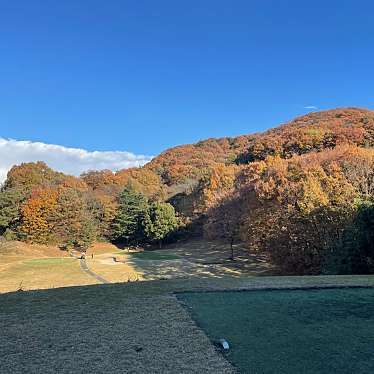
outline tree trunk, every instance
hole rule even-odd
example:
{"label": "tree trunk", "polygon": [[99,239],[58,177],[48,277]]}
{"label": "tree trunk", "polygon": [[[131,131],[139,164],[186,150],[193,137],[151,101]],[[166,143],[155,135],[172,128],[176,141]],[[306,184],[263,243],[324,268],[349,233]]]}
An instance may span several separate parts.
{"label": "tree trunk", "polygon": [[233,246],[234,240],[235,239],[231,238],[230,243],[231,256],[230,259],[233,260],[234,260],[234,250]]}
{"label": "tree trunk", "polygon": [[162,247],[162,240],[159,240],[159,249],[163,248]]}

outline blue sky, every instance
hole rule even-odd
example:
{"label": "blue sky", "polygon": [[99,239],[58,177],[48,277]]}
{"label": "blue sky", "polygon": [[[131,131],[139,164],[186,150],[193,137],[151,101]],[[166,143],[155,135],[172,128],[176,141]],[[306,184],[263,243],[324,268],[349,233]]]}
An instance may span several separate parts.
{"label": "blue sky", "polygon": [[138,0],[134,1],[118,0],[0,0],[0,137],[56,144],[93,151],[118,150],[150,155],[156,154],[168,147],[210,137],[250,133],[268,128],[307,112],[306,106],[315,106],[321,109],[345,106],[373,107],[374,23],[372,19],[374,5],[373,1],[321,0],[308,1],[298,0]]}

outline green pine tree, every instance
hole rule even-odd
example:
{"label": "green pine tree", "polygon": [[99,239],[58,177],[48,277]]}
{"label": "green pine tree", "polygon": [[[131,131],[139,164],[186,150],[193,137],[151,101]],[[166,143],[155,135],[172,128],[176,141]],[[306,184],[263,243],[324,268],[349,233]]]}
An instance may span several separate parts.
{"label": "green pine tree", "polygon": [[178,227],[179,222],[178,218],[175,213],[174,207],[170,203],[154,202],[150,208],[149,213],[146,217],[145,224],[145,231],[147,238],[153,241],[157,241],[161,248],[163,239]]}
{"label": "green pine tree", "polygon": [[0,236],[7,232],[14,231],[19,223],[20,217],[20,208],[25,198],[24,194],[19,190],[14,188],[12,189],[7,189],[0,192]]}
{"label": "green pine tree", "polygon": [[128,185],[119,196],[118,202],[119,204],[116,216],[112,227],[113,235],[113,240],[120,242],[123,241],[129,244],[137,244],[145,239],[144,229],[145,221],[148,214],[149,205],[145,196],[140,193],[136,192],[132,186]]}

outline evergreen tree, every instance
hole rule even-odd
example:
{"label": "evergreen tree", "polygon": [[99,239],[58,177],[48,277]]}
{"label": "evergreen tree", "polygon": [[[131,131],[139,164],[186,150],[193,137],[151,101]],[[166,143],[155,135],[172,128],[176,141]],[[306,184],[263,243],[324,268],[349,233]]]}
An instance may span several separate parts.
{"label": "evergreen tree", "polygon": [[174,230],[178,227],[179,221],[175,214],[174,207],[168,203],[156,202],[151,205],[148,216],[146,216],[145,228],[145,232],[148,238],[153,241],[158,241],[161,249],[163,239]]}
{"label": "evergreen tree", "polygon": [[128,185],[119,196],[117,213],[113,225],[113,239],[116,241],[124,241],[128,244],[134,243],[136,244],[140,241],[144,240],[144,230],[145,220],[149,210],[148,202],[145,196],[140,193],[136,192],[132,186]]}
{"label": "evergreen tree", "polygon": [[17,189],[8,189],[0,192],[0,235],[14,231],[19,223],[20,219],[20,210],[21,206],[25,199],[24,194]]}

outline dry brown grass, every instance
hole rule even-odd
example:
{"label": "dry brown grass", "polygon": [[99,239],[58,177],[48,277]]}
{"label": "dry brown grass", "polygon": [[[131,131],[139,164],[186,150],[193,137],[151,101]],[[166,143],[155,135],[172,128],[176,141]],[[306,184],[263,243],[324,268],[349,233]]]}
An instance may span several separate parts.
{"label": "dry brown grass", "polygon": [[125,282],[139,280],[143,280],[142,273],[137,271],[128,263],[115,262],[114,259],[116,256],[119,260],[119,255],[114,254],[119,251],[118,247],[109,243],[96,243],[87,250],[86,261],[90,270],[98,274],[108,281],[114,283]]}
{"label": "dry brown grass", "polygon": [[[147,255],[141,258],[127,254],[111,243],[97,243],[88,250],[86,258],[89,269],[112,283],[135,281],[163,279],[211,277],[218,278],[225,276],[236,277],[259,274],[269,269],[267,262],[258,255],[249,255],[244,248],[237,247],[235,251],[236,261],[227,260],[230,254],[226,244],[199,240],[180,243],[152,253],[167,259],[157,260],[147,259]],[[45,262],[37,265],[29,262],[33,259],[61,258],[68,256],[67,252],[62,251],[55,247],[31,245],[20,242],[7,243],[7,247],[0,252],[0,292],[16,291],[21,285],[23,289],[41,289],[66,286],[94,284],[98,282],[81,271],[78,262],[70,261],[58,264]],[[115,262],[113,258],[116,258],[120,262]]]}
{"label": "dry brown grass", "polygon": [[67,256],[66,252],[60,251],[57,247],[30,245],[19,242],[13,242],[8,244],[6,248],[3,248],[0,254],[0,293],[15,291],[19,289],[28,290],[80,285],[88,285],[98,283],[93,279],[82,272],[77,261]]}
{"label": "dry brown grass", "polygon": [[[196,326],[174,295],[175,292],[194,291],[235,290],[274,288],[348,286],[374,286],[374,277],[344,276],[304,277],[259,277],[249,276],[255,268],[261,273],[261,259],[244,260],[237,264],[225,263],[216,246],[199,243],[184,243],[185,247],[168,248],[165,253],[184,254],[193,260],[182,260],[204,266],[210,271],[209,263],[224,263],[223,269],[215,272],[214,276],[199,277],[199,271],[193,276],[183,279],[88,286],[0,294],[0,341],[1,371],[5,373],[138,373],[233,373],[233,369],[215,349],[203,332]],[[10,279],[18,280],[21,275],[32,280],[32,287],[45,288],[52,279],[56,287],[58,279],[61,285],[95,282],[82,272],[77,260],[52,255],[51,249],[38,248],[36,253],[34,248],[26,248],[26,255],[20,260],[18,250],[4,254],[1,258],[7,260],[7,267],[0,272],[0,285],[13,288],[17,282],[7,285]],[[103,264],[98,261],[112,257],[113,246],[99,246],[93,249],[95,255],[93,260],[88,257],[89,268],[108,278],[111,270],[113,279],[128,266],[136,266],[135,271],[148,267],[155,273],[165,268],[165,263],[132,259],[135,264],[127,264],[115,265]],[[224,269],[231,268],[252,270],[229,276]],[[177,273],[179,266],[173,265],[171,269]]]}
{"label": "dry brown grass", "polygon": [[162,374],[173,373],[233,373],[232,368],[222,356],[218,354],[206,336],[195,324],[173,295],[139,296],[127,295],[123,285],[107,287],[81,287],[22,293],[0,295],[0,353],[2,358],[1,369],[4,373],[38,373],[42,372],[55,373],[158,373]]}
{"label": "dry brown grass", "polygon": [[141,282],[101,285],[12,293],[0,295],[0,342],[1,370],[5,373],[119,373],[174,373],[230,373],[234,370],[215,349],[202,331],[194,323],[187,312],[178,302],[173,293],[185,291],[228,290],[304,287],[359,286],[374,286],[374,276],[326,276],[324,277],[231,277]]}
{"label": "dry brown grass", "polygon": [[267,259],[257,253],[249,253],[248,250],[240,246],[235,246],[235,261],[230,260],[231,252],[227,243],[215,242],[203,240],[192,240],[185,242],[181,242],[165,248],[159,251],[153,251],[161,254],[166,258],[169,254],[172,259],[163,261],[143,260],[134,256],[129,255],[125,255],[125,261],[146,280],[185,278],[199,278],[204,277],[215,278],[219,278],[227,276],[232,277],[238,277],[258,275],[268,273],[271,269]]}
{"label": "dry brown grass", "polygon": [[128,263],[123,263],[115,262],[112,255],[108,255],[107,254],[95,256],[94,259],[88,257],[86,260],[88,266],[90,270],[100,275],[109,282],[113,283],[133,281],[140,281],[144,279],[141,272],[135,270],[133,266]]}
{"label": "dry brown grass", "polygon": [[[108,243],[98,243],[89,250],[86,257],[89,268],[110,282],[121,282],[164,279],[212,277],[219,278],[224,276],[237,277],[260,274],[270,270],[268,262],[258,254],[249,254],[245,248],[236,245],[235,252],[235,262],[229,259],[231,253],[227,244],[202,240],[196,240],[176,244],[161,250],[152,251],[148,257],[147,252],[143,252],[144,256],[135,256],[127,253]],[[161,259],[157,260],[158,254]],[[118,262],[114,262],[115,257]]]}

